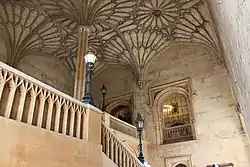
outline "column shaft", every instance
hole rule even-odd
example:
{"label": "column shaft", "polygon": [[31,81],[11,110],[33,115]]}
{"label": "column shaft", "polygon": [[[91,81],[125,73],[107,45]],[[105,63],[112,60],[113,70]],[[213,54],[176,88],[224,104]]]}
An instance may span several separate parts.
{"label": "column shaft", "polygon": [[88,51],[88,36],[90,31],[89,30],[87,27],[80,27],[79,30],[79,34],[78,49],[77,53],[76,70],[75,77],[74,94],[74,98],[79,99],[77,100],[82,100],[83,95],[84,97],[85,85],[85,72],[86,74],[85,67],[85,62],[84,58]]}

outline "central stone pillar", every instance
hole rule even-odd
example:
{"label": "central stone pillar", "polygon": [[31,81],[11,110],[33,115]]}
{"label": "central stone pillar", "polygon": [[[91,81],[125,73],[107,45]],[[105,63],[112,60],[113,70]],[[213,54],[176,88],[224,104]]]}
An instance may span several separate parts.
{"label": "central stone pillar", "polygon": [[88,51],[88,38],[90,31],[88,27],[85,27],[83,26],[79,28],[79,34],[78,49],[77,53],[76,70],[75,77],[74,94],[74,98],[80,100],[82,100],[83,95],[84,97],[85,85],[85,72],[86,74],[85,65],[85,60],[84,58]]}

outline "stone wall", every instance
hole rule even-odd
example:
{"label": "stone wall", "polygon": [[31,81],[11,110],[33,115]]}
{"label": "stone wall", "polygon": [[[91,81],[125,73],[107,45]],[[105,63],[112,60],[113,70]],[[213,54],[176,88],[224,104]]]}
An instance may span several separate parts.
{"label": "stone wall", "polygon": [[250,5],[250,1],[242,0],[234,1],[236,0],[207,0],[211,9],[211,13],[213,17],[215,26],[217,30],[218,35],[221,40],[221,45],[224,50],[225,57],[227,61],[228,68],[232,76],[232,82],[234,83],[237,97],[237,99],[240,103],[242,112],[245,119],[248,134],[250,134],[250,115],[248,111],[250,107],[250,96],[249,92],[250,88],[250,65],[249,67],[250,59],[250,52],[249,48],[250,42],[250,35],[249,31],[250,19],[250,10],[249,12]]}
{"label": "stone wall", "polygon": [[[69,71],[62,63],[60,60],[52,56],[48,55],[48,57],[38,56],[31,56],[25,57],[21,60],[16,68],[21,71],[45,83],[67,94],[72,96],[73,95],[74,85],[74,77]],[[5,64],[7,61],[7,57],[6,48],[0,36],[0,61],[4,62]]]}
{"label": "stone wall", "polygon": [[101,146],[96,144],[91,143],[86,141],[77,139],[56,133],[43,129],[35,127],[8,119],[0,117],[0,130],[1,134],[0,143],[0,158],[1,156],[0,165],[2,167],[44,167],[53,167],[57,166],[64,167],[102,167],[102,155]]}
{"label": "stone wall", "polygon": [[0,61],[5,62],[7,61],[7,57],[5,44],[4,43],[0,35]]}
{"label": "stone wall", "polygon": [[[211,53],[197,46],[179,45],[170,47],[167,51],[161,53],[154,61],[148,69],[146,86],[142,91],[135,87],[135,82],[129,82],[125,84],[121,80],[117,80],[119,77],[116,70],[112,70],[95,78],[95,81],[102,81],[112,91],[108,92],[109,97],[113,97],[132,92],[136,94],[135,112],[142,112],[145,119],[147,140],[149,141],[148,152],[149,161],[152,166],[165,167],[171,167],[167,165],[174,161],[179,162],[184,159],[190,159],[190,166],[202,167],[215,162],[221,163],[228,162],[232,162],[235,166],[248,167],[250,164],[248,158],[247,140],[242,132],[242,128],[235,110],[235,102],[233,98],[229,82],[229,76],[226,69],[222,65],[218,65],[214,56],[211,56]],[[155,132],[153,116],[153,110],[150,108],[149,93],[148,89],[186,78],[191,78],[191,84],[193,95],[192,99],[195,121],[196,140],[187,142],[156,146]],[[124,71],[119,73],[122,77],[124,73],[129,73],[125,68]],[[131,76],[128,75],[124,80],[131,81]],[[109,80],[114,76],[114,80]],[[112,82],[112,87],[108,84]],[[109,79],[106,81],[105,78]]]}
{"label": "stone wall", "polygon": [[107,89],[107,93],[106,98],[108,99],[122,95],[128,94],[129,92],[133,92],[136,88],[135,79],[131,71],[123,67],[119,66],[110,66],[100,73],[100,74],[93,78],[93,94],[94,100],[97,106],[100,106],[102,98],[101,92],[101,88],[103,84],[105,85]]}
{"label": "stone wall", "polygon": [[[250,165],[248,158],[249,153],[247,151],[247,142],[241,130],[241,126],[234,107],[235,103],[231,91],[228,79],[229,77],[226,69],[216,63],[215,59],[206,51],[198,47],[190,47],[182,45],[184,46],[175,46],[171,48],[166,52],[161,54],[148,70],[148,77],[150,81],[148,84],[149,87],[153,87],[165,83],[171,82],[189,77],[191,80],[191,85],[194,96],[192,97],[192,101],[195,120],[196,140],[194,141],[166,145],[156,146],[152,144],[149,148],[148,152],[151,153],[151,161],[153,166],[164,167],[165,163],[167,167],[173,167],[168,165],[168,162],[179,156],[180,160],[184,157],[190,157],[193,166],[200,167],[213,163],[221,163],[232,162],[236,166],[246,167]],[[178,158],[174,160],[178,162]]]}
{"label": "stone wall", "polygon": [[18,69],[23,72],[47,84],[67,94],[72,96],[73,95],[74,85],[74,78],[73,76],[65,66],[60,61],[60,60],[54,57],[50,56],[51,57],[33,56],[28,56],[23,59],[19,64]]}

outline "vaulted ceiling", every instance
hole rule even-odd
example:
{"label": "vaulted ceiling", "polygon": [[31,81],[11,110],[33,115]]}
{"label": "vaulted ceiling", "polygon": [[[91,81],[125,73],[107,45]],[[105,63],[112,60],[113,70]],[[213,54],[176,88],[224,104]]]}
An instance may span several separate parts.
{"label": "vaulted ceiling", "polygon": [[[88,26],[91,31],[89,42],[90,47],[96,51],[98,59],[96,67],[97,71],[109,64],[119,64],[127,67],[132,70],[135,76],[139,80],[143,75],[145,70],[159,52],[176,43],[188,43],[200,45],[210,49],[218,53],[219,51],[216,39],[205,0],[23,0],[2,0],[0,3],[0,34],[4,40],[7,50],[7,62],[13,66],[17,65],[23,57],[29,55],[56,56],[60,58],[71,71],[75,71],[75,65],[78,37],[78,30],[79,26]],[[217,57],[220,62],[221,57]]]}

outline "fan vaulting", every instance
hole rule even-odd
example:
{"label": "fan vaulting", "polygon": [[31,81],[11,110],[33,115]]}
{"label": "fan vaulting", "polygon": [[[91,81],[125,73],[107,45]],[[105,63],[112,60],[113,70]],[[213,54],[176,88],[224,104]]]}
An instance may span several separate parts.
{"label": "fan vaulting", "polygon": [[56,56],[60,58],[71,71],[75,71],[75,63],[78,40],[78,30],[79,26],[86,26],[90,28],[91,32],[89,39],[89,45],[97,52],[98,61],[96,71],[100,70],[108,64],[117,64],[125,66],[132,70],[136,78],[139,80],[143,77],[144,71],[157,54],[172,44],[181,42],[199,44],[218,52],[217,43],[209,17],[207,6],[204,0],[27,0],[23,1],[13,0],[4,0],[0,2],[0,26],[1,34],[7,49],[8,58],[7,62],[11,65],[15,66],[24,56],[31,55]]}

